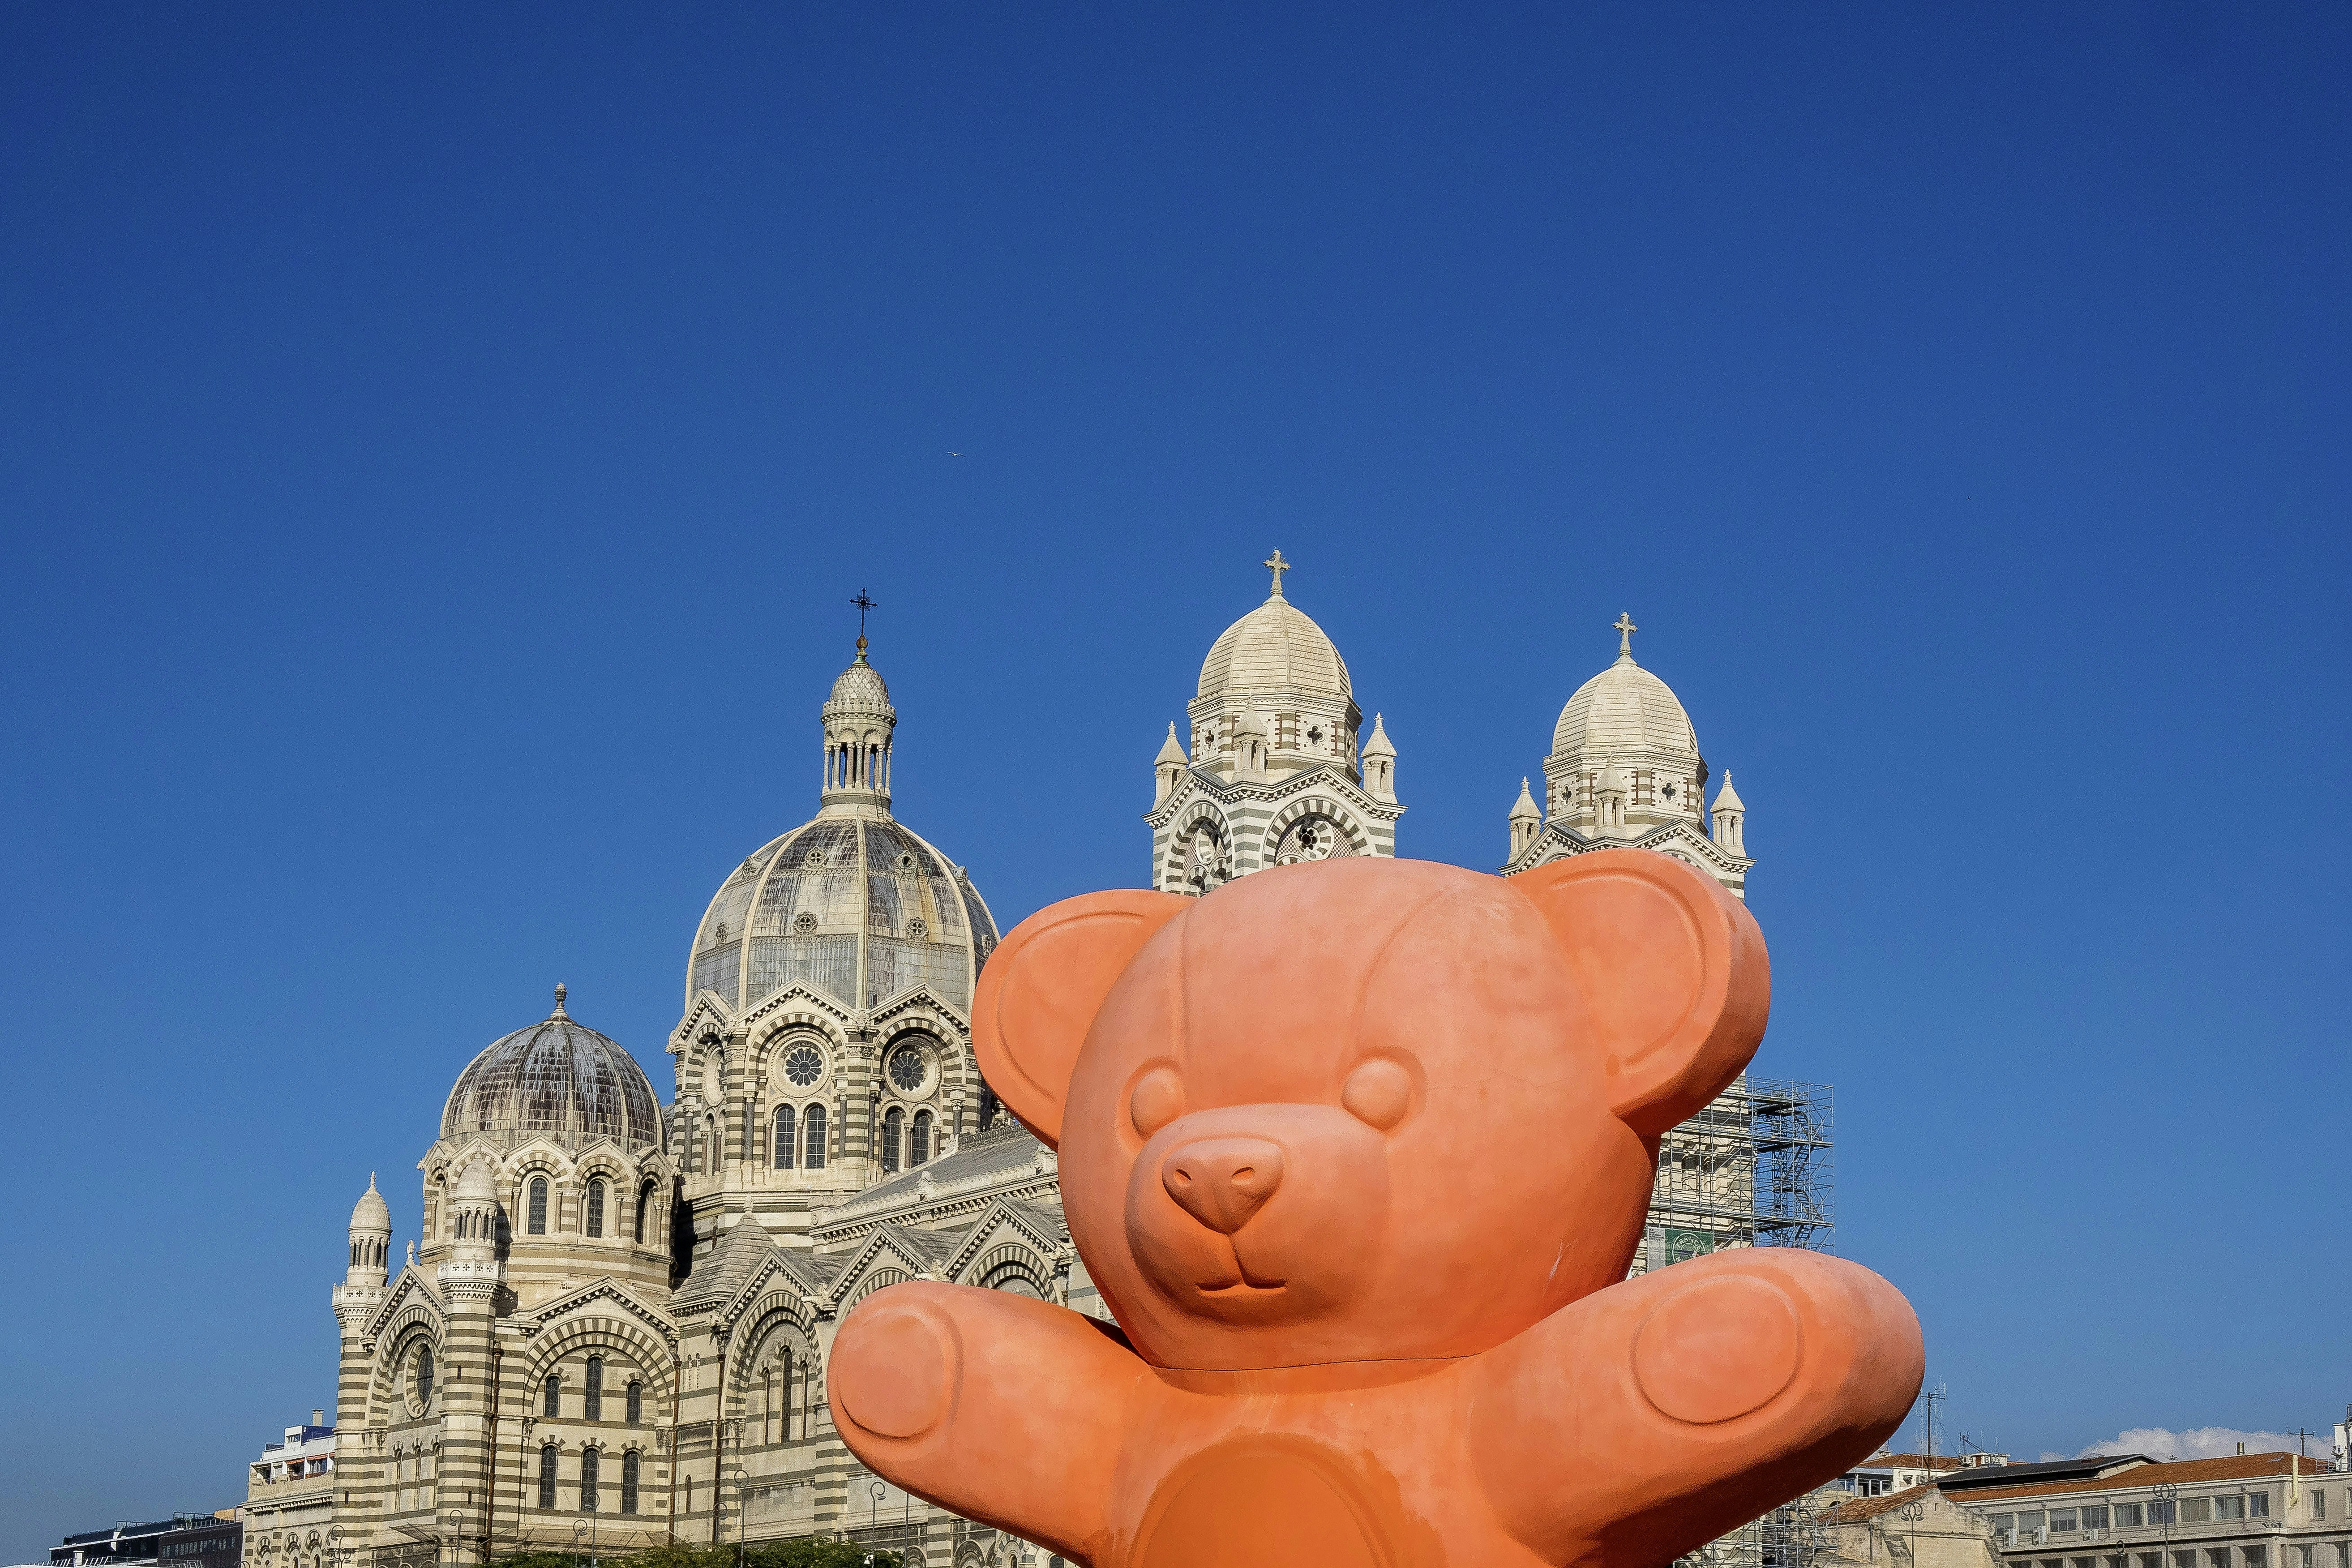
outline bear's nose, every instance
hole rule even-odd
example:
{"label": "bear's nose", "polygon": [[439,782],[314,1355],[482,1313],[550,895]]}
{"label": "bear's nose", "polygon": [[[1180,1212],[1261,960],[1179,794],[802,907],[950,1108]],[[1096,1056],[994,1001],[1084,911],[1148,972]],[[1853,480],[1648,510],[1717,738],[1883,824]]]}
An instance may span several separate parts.
{"label": "bear's nose", "polygon": [[1208,1228],[1228,1236],[1241,1229],[1275,1193],[1283,1178],[1283,1152],[1272,1142],[1244,1136],[1198,1140],[1176,1149],[1162,1162],[1161,1183],[1172,1199]]}

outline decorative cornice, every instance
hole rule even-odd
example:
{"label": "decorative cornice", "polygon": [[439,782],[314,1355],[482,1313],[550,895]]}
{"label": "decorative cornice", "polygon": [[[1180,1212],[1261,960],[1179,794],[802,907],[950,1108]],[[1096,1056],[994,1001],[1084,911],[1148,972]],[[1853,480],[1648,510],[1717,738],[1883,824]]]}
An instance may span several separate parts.
{"label": "decorative cornice", "polygon": [[950,1280],[967,1268],[984,1247],[992,1245],[997,1232],[994,1221],[1002,1220],[1034,1244],[1050,1263],[1057,1251],[1067,1244],[1064,1236],[1045,1236],[1007,1200],[1001,1197],[992,1204],[945,1265],[945,1272]]}
{"label": "decorative cornice", "polygon": [[1370,796],[1340,768],[1329,762],[1318,762],[1278,780],[1226,781],[1213,772],[1197,767],[1189,769],[1165,801],[1141,816],[1157,830],[1171,824],[1184,802],[1206,796],[1221,806],[1241,801],[1280,802],[1313,787],[1327,785],[1343,796],[1350,806],[1377,820],[1393,824],[1407,809],[1401,802],[1381,801]]}
{"label": "decorative cornice", "polygon": [[1663,851],[1666,840],[1675,841],[1676,847],[1693,853],[1727,875],[1743,876],[1756,863],[1752,858],[1732,855],[1698,831],[1696,824],[1685,819],[1656,825],[1632,838],[1591,838],[1564,825],[1549,822],[1521,855],[1505,863],[1501,874],[1509,875],[1552,860],[1608,848],[1636,847]]}
{"label": "decorative cornice", "polygon": [[412,1263],[404,1266],[400,1276],[387,1290],[383,1301],[365,1321],[364,1333],[371,1341],[381,1338],[383,1328],[412,1298],[427,1308],[436,1319],[446,1319],[446,1304],[428,1281],[422,1267]]}
{"label": "decorative cornice", "polygon": [[515,1322],[526,1338],[533,1338],[559,1325],[558,1320],[581,1312],[600,1301],[612,1301],[667,1342],[675,1345],[679,1332],[669,1316],[643,1301],[621,1283],[607,1276],[547,1301]]}

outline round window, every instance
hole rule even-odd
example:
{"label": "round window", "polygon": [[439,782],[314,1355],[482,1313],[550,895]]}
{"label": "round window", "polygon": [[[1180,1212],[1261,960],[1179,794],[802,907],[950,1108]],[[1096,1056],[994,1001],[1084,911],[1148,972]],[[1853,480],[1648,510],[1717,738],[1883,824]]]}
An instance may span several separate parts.
{"label": "round window", "polygon": [[814,932],[818,923],[814,912],[803,911],[796,916],[793,921],[793,929],[796,933],[803,935]]}
{"label": "round window", "polygon": [[783,1073],[791,1084],[806,1089],[816,1081],[823,1070],[823,1059],[820,1052],[813,1046],[800,1045],[793,1047],[786,1055],[783,1063]]}
{"label": "round window", "polygon": [[888,1069],[891,1081],[903,1091],[911,1092],[921,1087],[927,1074],[927,1066],[924,1054],[919,1047],[908,1046],[898,1049],[891,1057]]}
{"label": "round window", "polygon": [[908,937],[915,940],[924,940],[928,934],[928,924],[922,917],[917,916],[908,921],[907,930]]}
{"label": "round window", "polygon": [[419,1348],[415,1360],[415,1408],[421,1413],[429,1408],[434,1392],[435,1375],[435,1364],[432,1352],[428,1346]]}

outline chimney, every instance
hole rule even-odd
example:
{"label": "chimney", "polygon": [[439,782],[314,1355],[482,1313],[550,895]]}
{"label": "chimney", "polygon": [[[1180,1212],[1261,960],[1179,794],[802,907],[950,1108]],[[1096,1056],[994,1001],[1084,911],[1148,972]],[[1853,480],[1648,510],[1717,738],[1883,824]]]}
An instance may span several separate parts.
{"label": "chimney", "polygon": [[311,1414],[310,1425],[315,1427],[325,1426],[323,1409],[314,1408]]}

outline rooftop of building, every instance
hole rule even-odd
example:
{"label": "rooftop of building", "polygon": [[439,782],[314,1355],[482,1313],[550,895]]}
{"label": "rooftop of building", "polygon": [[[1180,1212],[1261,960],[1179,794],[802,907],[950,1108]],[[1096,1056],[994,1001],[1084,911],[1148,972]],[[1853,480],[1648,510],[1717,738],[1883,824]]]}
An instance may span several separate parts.
{"label": "rooftop of building", "polygon": [[1910,1503],[1925,1500],[1927,1495],[1937,1493],[1938,1489],[1932,1482],[1922,1484],[1869,1498],[1858,1498],[1842,1502],[1820,1516],[1820,1522],[1826,1525],[1854,1524],[1879,1517]]}
{"label": "rooftop of building", "polygon": [[[1972,1505],[1986,1500],[2119,1489],[2137,1489],[2167,1483],[2182,1484],[2288,1478],[2293,1473],[2313,1478],[2326,1472],[2325,1462],[2281,1451],[2185,1461],[2158,1461],[2142,1455],[2095,1456],[2088,1459],[1988,1468],[1939,1478],[1937,1486]],[[2085,1466],[2105,1467],[2084,1475]]]}

